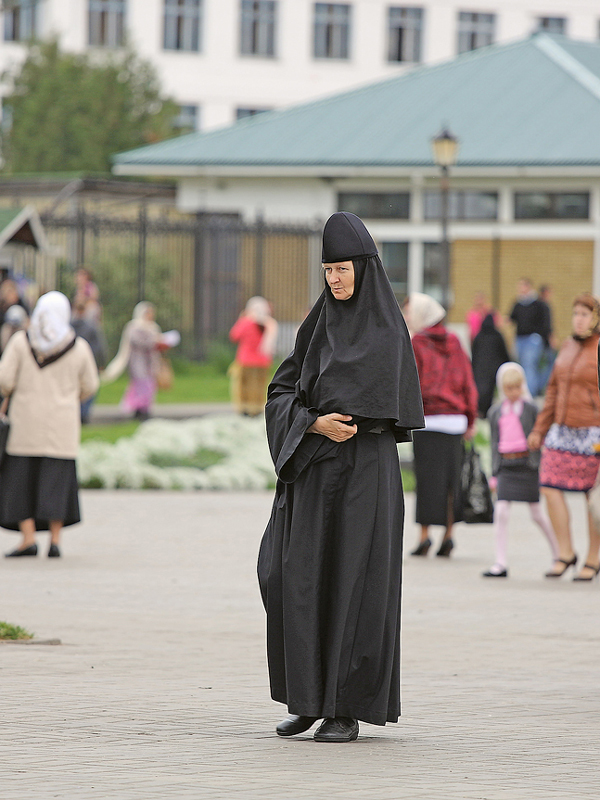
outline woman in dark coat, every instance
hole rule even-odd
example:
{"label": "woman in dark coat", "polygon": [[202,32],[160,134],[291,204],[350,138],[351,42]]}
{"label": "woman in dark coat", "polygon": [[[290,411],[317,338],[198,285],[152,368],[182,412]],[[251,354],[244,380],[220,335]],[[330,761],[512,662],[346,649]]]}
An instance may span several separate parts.
{"label": "woman in dark coat", "polygon": [[410,430],[424,426],[417,372],[407,329],[372,239],[359,217],[342,211],[329,218],[323,235],[323,257],[326,287],[298,331],[295,348],[276,373],[269,388],[266,415],[268,439],[278,478],[274,508],[260,548],[258,569],[261,591],[267,614],[267,646],[272,699],[286,704],[291,715],[276,727],[278,735],[287,736],[308,730],[317,719],[325,719],[314,735],[317,741],[351,741],[358,736],[358,719],[381,726],[399,717],[400,621],[401,570],[404,505],[396,442],[410,440]]}
{"label": "woman in dark coat", "polygon": [[473,373],[479,396],[478,405],[479,416],[485,418],[492,404],[498,368],[511,360],[502,334],[496,327],[493,313],[489,313],[483,320],[480,331],[473,340],[471,356]]}

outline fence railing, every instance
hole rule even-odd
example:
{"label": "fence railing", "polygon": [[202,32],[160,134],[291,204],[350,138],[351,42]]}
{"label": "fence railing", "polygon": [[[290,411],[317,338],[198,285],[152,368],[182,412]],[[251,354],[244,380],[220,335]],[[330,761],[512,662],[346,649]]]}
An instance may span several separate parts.
{"label": "fence railing", "polygon": [[116,348],[122,328],[130,318],[134,304],[143,298],[157,305],[157,318],[163,329],[176,328],[182,333],[181,353],[192,358],[204,358],[212,342],[224,339],[248,298],[257,294],[265,296],[271,303],[282,333],[280,348],[285,353],[293,339],[293,332],[320,291],[320,229],[287,225],[269,225],[259,220],[253,224],[245,224],[236,217],[201,215],[182,220],[150,217],[143,206],[136,217],[125,219],[80,212],[73,216],[42,215],[42,219],[52,250],[51,256],[38,256],[26,269],[37,273],[33,278],[44,283],[40,288],[57,288],[71,296],[74,290],[74,273],[81,265],[90,269],[99,288],[104,312],[104,329],[112,352]]}

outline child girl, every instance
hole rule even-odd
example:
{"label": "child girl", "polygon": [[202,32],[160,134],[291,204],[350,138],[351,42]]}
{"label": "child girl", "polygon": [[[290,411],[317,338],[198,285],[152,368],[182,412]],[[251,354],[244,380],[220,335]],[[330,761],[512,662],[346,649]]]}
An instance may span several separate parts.
{"label": "child girl", "polygon": [[558,557],[558,544],[550,522],[539,502],[539,453],[528,451],[527,438],[534,425],[537,415],[537,410],[528,391],[523,369],[518,363],[508,362],[499,367],[496,378],[500,398],[487,414],[491,427],[492,467],[493,476],[492,483],[497,479],[497,500],[494,513],[496,562],[483,576],[488,577],[508,577],[507,560],[508,522],[511,501],[528,502],[533,521],[541,528],[549,543],[554,560]]}

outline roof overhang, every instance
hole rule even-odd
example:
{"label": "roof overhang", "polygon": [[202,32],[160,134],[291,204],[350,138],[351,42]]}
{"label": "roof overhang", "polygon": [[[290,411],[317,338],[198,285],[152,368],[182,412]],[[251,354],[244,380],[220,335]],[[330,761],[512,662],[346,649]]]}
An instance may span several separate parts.
{"label": "roof overhang", "polygon": [[[409,177],[418,174],[424,177],[439,175],[439,168],[431,164],[391,165],[296,165],[151,165],[117,164],[113,167],[114,174],[178,178],[235,177],[244,178],[304,178]],[[600,164],[523,164],[519,165],[475,164],[473,165],[459,165],[452,168],[452,175],[459,177],[522,177],[578,177],[600,178]]]}
{"label": "roof overhang", "polygon": [[33,206],[26,206],[17,213],[5,226],[0,232],[0,248],[8,245],[27,246],[31,246],[43,252],[50,252],[50,247],[37,211]]}

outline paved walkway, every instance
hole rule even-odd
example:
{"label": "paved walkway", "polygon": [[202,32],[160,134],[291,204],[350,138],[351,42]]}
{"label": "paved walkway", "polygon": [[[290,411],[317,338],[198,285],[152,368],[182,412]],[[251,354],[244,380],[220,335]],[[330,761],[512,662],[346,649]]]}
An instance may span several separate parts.
{"label": "paved walkway", "polygon": [[[180,420],[212,414],[226,413],[232,411],[231,403],[173,403],[171,404],[155,404],[152,409],[152,417]],[[131,415],[124,412],[119,405],[95,404],[92,408],[90,417],[92,423],[116,422],[121,420],[132,419]]]}
{"label": "paved walkway", "polygon": [[[270,493],[193,494],[83,491],[85,523],[64,535],[64,559],[0,560],[0,618],[26,626],[42,638],[60,637],[62,646],[0,645],[0,797],[4,800],[106,800],[258,798],[359,798],[366,800],[540,800],[599,797],[598,756],[600,749],[600,586],[546,581],[540,576],[548,561],[544,540],[528,520],[525,506],[514,507],[510,580],[489,582],[479,576],[492,557],[490,528],[460,526],[452,559],[407,559],[404,598],[403,671],[404,714],[399,724],[381,728],[363,724],[358,742],[346,745],[318,745],[307,735],[284,741],[273,734],[283,709],[269,700],[264,651],[264,620],[254,575],[257,546],[272,503]],[[578,551],[584,548],[582,497],[573,497]],[[17,540],[13,534],[1,532],[0,551],[8,550]],[[407,549],[414,544],[414,529],[408,524]],[[38,537],[46,552],[46,535]]]}

